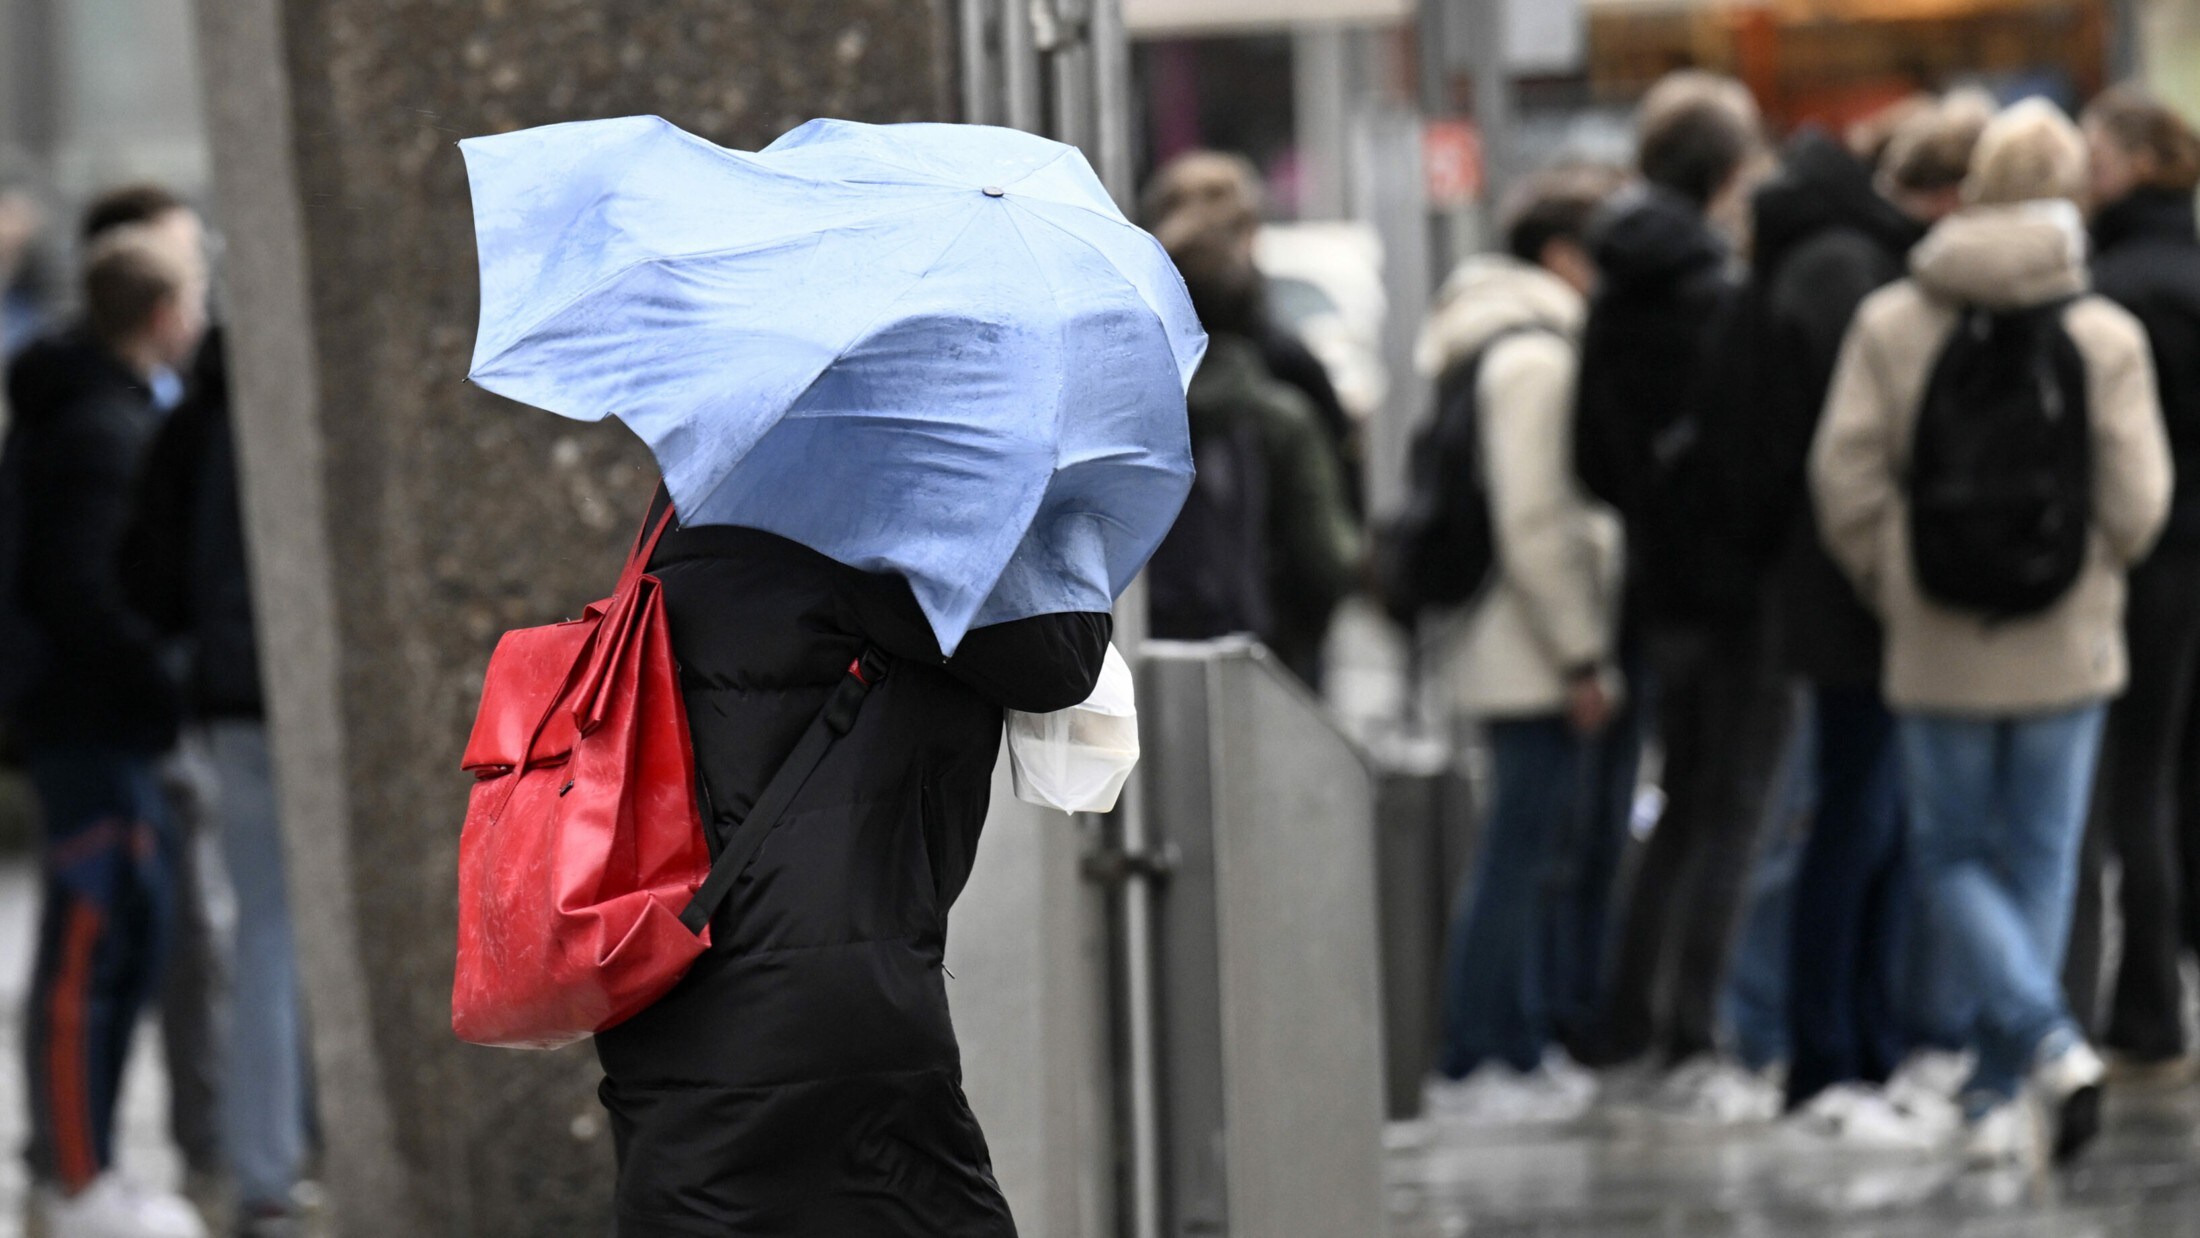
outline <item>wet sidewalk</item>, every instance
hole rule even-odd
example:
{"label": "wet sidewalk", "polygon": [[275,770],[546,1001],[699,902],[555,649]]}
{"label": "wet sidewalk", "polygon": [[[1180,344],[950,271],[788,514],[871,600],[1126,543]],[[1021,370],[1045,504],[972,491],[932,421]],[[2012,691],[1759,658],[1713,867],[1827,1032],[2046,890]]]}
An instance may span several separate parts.
{"label": "wet sidewalk", "polygon": [[[2187,1089],[2159,1097],[2114,1100],[2102,1145],[2075,1171],[2038,1181],[2021,1174],[1966,1174],[1951,1158],[1838,1151],[1798,1141],[1769,1125],[1720,1128],[1639,1113],[1604,1114],[1567,1128],[1465,1129],[1429,1123],[1400,1124],[1390,1129],[1391,1238],[2200,1238],[2200,1090]],[[0,1238],[21,1238],[26,1180],[19,1153],[25,1135],[20,1038],[36,907],[32,870],[20,862],[0,863],[0,1201]],[[181,1168],[165,1136],[165,1087],[151,1025],[143,1029],[127,1087],[121,1160],[125,1170],[150,1182],[175,1185]]]}
{"label": "wet sidewalk", "polygon": [[2022,1172],[1968,1173],[1950,1156],[1837,1150],[1766,1124],[1723,1128],[1642,1113],[1601,1114],[1571,1128],[1466,1130],[1419,1122],[1391,1128],[1391,1238],[2200,1238],[2200,1092],[2189,1088],[2161,1096],[2112,1100],[2109,1132],[2076,1169],[2042,1179]]}

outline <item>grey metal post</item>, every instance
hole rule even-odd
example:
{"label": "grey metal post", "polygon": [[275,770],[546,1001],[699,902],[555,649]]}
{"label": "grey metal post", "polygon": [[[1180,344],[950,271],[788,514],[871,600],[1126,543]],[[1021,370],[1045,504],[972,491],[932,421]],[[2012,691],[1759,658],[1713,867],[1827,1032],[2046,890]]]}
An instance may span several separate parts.
{"label": "grey metal post", "polygon": [[1469,61],[1473,78],[1475,121],[1481,137],[1487,200],[1494,201],[1515,173],[1512,133],[1515,111],[1506,51],[1507,0],[1469,0]]}
{"label": "grey metal post", "polygon": [[1350,112],[1350,35],[1341,25],[1326,24],[1301,27],[1293,35],[1294,108],[1302,160],[1302,219],[1343,219],[1350,214],[1348,183],[1348,119]]}
{"label": "grey metal post", "polygon": [[1132,132],[1132,91],[1129,36],[1122,15],[1122,0],[1092,0],[1091,25],[1092,72],[1097,98],[1094,152],[1102,181],[1119,203],[1129,210],[1135,195]]}
{"label": "grey metal post", "polygon": [[1005,119],[1008,126],[1032,132],[1041,132],[1043,117],[1042,85],[1032,17],[1033,0],[1003,0],[1000,44],[1005,101]]}
{"label": "grey metal post", "polygon": [[990,43],[999,8],[999,0],[960,0],[959,25],[963,119],[967,124],[998,124],[999,114],[998,89]]}
{"label": "grey metal post", "polygon": [[1054,81],[1053,131],[1056,139],[1085,149],[1090,156],[1095,147],[1098,86],[1094,79],[1089,0],[1034,0],[1033,14],[1041,19],[1039,50],[1048,54]]}

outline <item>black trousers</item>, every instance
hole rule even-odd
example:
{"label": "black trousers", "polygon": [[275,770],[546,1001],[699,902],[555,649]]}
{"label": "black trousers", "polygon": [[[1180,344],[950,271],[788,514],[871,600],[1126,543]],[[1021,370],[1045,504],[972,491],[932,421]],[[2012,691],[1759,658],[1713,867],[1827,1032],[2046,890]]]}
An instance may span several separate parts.
{"label": "black trousers", "polygon": [[[2074,1011],[2105,1045],[2141,1060],[2164,1060],[2184,1053],[2182,956],[2200,943],[2200,716],[2200,548],[2170,547],[2158,552],[2130,574],[2125,628],[2131,663],[2130,686],[2110,712],[2095,796],[2066,977]],[[2102,1011],[2104,868],[2111,857],[2118,862],[2122,940],[2121,963]]]}
{"label": "black trousers", "polygon": [[1899,1065],[1906,1047],[1897,998],[1906,905],[1909,901],[1894,720],[1876,688],[1820,687],[1814,689],[1819,804],[1795,879],[1790,954],[1789,1024],[1793,1053],[1787,1084],[1789,1105],[1800,1106],[1829,1086],[1852,1082],[1883,1083]]}
{"label": "black trousers", "polygon": [[1791,696],[1776,670],[1762,624],[1733,627],[1652,627],[1647,634],[1651,704],[1663,760],[1664,811],[1644,849],[1627,899],[1605,1023],[1605,1062],[1625,1062],[1655,1051],[1672,1063],[1716,1048],[1717,1009],[1746,883],[1791,719]]}

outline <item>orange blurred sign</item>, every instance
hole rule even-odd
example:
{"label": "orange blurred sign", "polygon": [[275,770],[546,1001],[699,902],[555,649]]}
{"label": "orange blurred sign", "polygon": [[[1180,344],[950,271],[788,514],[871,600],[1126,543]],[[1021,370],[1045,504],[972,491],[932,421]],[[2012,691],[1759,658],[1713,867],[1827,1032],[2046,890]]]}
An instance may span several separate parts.
{"label": "orange blurred sign", "polygon": [[1426,122],[1423,134],[1423,162],[1428,203],[1432,208],[1449,209],[1470,205],[1481,197],[1484,186],[1483,148],[1478,128],[1469,120],[1447,119]]}

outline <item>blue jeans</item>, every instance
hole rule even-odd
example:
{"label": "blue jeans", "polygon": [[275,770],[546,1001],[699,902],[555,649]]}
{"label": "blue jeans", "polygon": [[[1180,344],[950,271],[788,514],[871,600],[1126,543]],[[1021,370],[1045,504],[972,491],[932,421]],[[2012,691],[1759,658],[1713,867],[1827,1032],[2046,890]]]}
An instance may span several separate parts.
{"label": "blue jeans", "polygon": [[[1545,992],[1554,1035],[1578,1058],[1588,1061],[1597,1049],[1606,994],[1606,964],[1617,883],[1630,833],[1643,741],[1644,712],[1639,693],[1630,692],[1603,733],[1591,741],[1581,741],[1583,803],[1551,861],[1549,921]],[[1639,667],[1629,664],[1629,681],[1638,682]]]}
{"label": "blue jeans", "polygon": [[28,1156],[35,1178],[74,1193],[113,1165],[114,1121],[124,1067],[139,1012],[157,988],[167,945],[176,836],[165,807],[154,754],[101,746],[73,745],[32,748],[25,761],[42,815],[42,909],[25,1041],[32,1130]]}
{"label": "blue jeans", "polygon": [[1815,742],[1815,718],[1801,713],[1781,760],[1745,897],[1745,910],[1720,1001],[1722,1027],[1735,1055],[1750,1069],[1760,1071],[1789,1060],[1792,1050],[1786,1011],[1793,982],[1790,972],[1790,925],[1793,907],[1801,896],[1797,888],[1807,825],[1815,809],[1818,782],[1809,757]]}
{"label": "blue jeans", "polygon": [[2099,703],[2051,714],[1995,718],[1904,715],[1897,728],[1910,815],[1912,864],[1922,913],[1976,1006],[1969,1039],[1980,1061],[1969,1091],[1995,1098],[2015,1097],[2039,1048],[2051,1038],[2078,1035],[2060,984],[2084,824],[2106,711]]}
{"label": "blue jeans", "polygon": [[1497,1060],[1524,1072],[1540,1064],[1553,1033],[1544,990],[1552,861],[1558,843],[1576,832],[1586,798],[1581,777],[1585,745],[1560,718],[1493,721],[1487,728],[1492,751],[1494,794],[1468,893],[1455,915],[1446,965],[1445,1036],[1439,1068],[1450,1078],[1462,1078],[1486,1061]]}
{"label": "blue jeans", "polygon": [[1790,995],[1788,1013],[1794,1050],[1788,1082],[1788,1103],[1801,1106],[1826,1087],[1849,1082],[1883,1083],[1898,1066],[1907,1047],[1899,985],[1910,899],[1894,721],[1875,688],[1826,688],[1815,692],[1819,806],[1801,862],[1793,911],[1791,963],[1797,982]]}
{"label": "blue jeans", "polygon": [[288,1206],[306,1155],[308,1105],[299,985],[268,739],[264,723],[238,720],[213,722],[193,731],[192,742],[203,745],[216,775],[208,822],[218,833],[237,912],[230,964],[230,1017],[221,1111],[224,1146],[244,1204]]}

